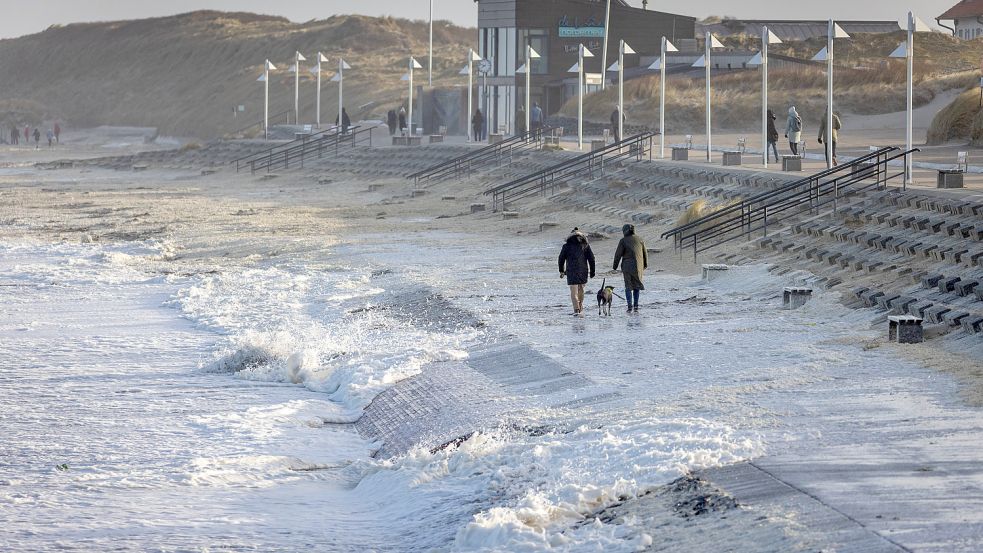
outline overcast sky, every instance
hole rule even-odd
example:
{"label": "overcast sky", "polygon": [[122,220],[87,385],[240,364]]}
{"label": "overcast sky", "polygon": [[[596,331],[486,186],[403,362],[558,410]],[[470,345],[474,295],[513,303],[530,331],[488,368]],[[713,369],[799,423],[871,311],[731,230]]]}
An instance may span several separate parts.
{"label": "overcast sky", "polygon": [[[294,21],[326,18],[332,14],[357,12],[372,15],[390,15],[420,19],[427,18],[429,0],[279,0],[275,2],[263,0],[0,0],[0,39],[38,32],[55,23],[65,24],[70,22],[116,20],[175,14],[200,9],[259,12],[285,16]],[[774,0],[707,0],[687,1],[650,0],[649,8],[702,17],[709,15],[730,15],[742,18],[800,19],[826,19],[831,16],[846,19],[902,19],[907,10],[913,10],[925,21],[934,25],[934,18],[959,1],[954,0],[824,0],[820,2],[795,0],[781,2]],[[476,22],[476,6],[473,0],[434,0],[436,17],[472,27]],[[633,5],[640,6],[642,0],[629,0]]]}

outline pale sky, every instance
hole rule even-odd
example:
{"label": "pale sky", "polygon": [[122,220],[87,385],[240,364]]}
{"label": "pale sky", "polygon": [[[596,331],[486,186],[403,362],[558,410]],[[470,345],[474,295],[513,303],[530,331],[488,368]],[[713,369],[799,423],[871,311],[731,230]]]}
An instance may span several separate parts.
{"label": "pale sky", "polygon": [[[298,22],[329,17],[334,14],[357,13],[372,15],[390,15],[415,19],[428,18],[429,0],[257,0],[0,0],[0,39],[38,32],[55,23],[65,24],[73,22],[130,19],[173,14],[203,9],[258,12],[284,16]],[[959,0],[826,0],[821,2],[761,0],[704,0],[688,1],[650,0],[649,8],[701,17],[712,15],[730,15],[741,18],[798,19],[827,19],[832,16],[844,19],[871,19],[900,20],[908,10],[912,10],[927,22],[934,25],[934,18]],[[476,24],[476,4],[471,0],[435,0],[435,18],[451,20],[458,24],[472,26]],[[642,0],[629,0],[633,5],[640,6]]]}

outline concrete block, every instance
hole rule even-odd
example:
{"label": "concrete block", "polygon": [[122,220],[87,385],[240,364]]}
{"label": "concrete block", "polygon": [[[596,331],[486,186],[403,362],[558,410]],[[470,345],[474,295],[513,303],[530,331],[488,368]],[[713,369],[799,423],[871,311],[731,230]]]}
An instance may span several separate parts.
{"label": "concrete block", "polygon": [[672,150],[672,161],[686,161],[689,159],[688,156],[689,150],[686,148],[673,147]]}
{"label": "concrete block", "polygon": [[702,266],[702,279],[709,282],[720,276],[729,270],[730,266],[721,264],[707,264]]}
{"label": "concrete block", "polygon": [[926,309],[925,308],[923,317],[927,320],[935,324],[941,324],[943,321],[942,316],[952,310],[950,308],[942,305],[935,305]]}
{"label": "concrete block", "polygon": [[486,204],[480,203],[475,203],[470,205],[470,211],[472,214],[480,212],[484,212],[486,209]]}
{"label": "concrete block", "polygon": [[411,196],[414,197],[419,197],[423,196],[427,194],[427,190],[423,189],[415,189],[411,191]]}
{"label": "concrete block", "polygon": [[928,288],[934,288],[945,277],[941,274],[931,274],[921,278],[921,283],[923,287]]}
{"label": "concrete block", "polygon": [[906,315],[888,316],[889,328],[889,341],[900,343],[919,343],[923,341],[922,319]]}
{"label": "concrete block", "polygon": [[975,315],[971,315],[962,319],[960,324],[964,331],[971,333],[978,333],[983,331],[983,317]]}
{"label": "concrete block", "polygon": [[787,287],[783,289],[783,308],[788,309],[796,309],[808,302],[812,295],[813,291],[811,288],[793,287]]}
{"label": "concrete block", "polygon": [[939,291],[944,292],[949,292],[954,290],[956,283],[961,281],[961,277],[950,277],[948,278],[944,278],[939,281],[938,286]]}
{"label": "concrete block", "polygon": [[502,214],[503,215],[503,219],[517,219],[519,218],[519,214],[518,212],[510,211],[503,211]]}
{"label": "concrete block", "polygon": [[371,192],[375,192],[381,190],[384,186],[381,184],[369,184],[367,189]]}
{"label": "concrete block", "polygon": [[973,290],[979,285],[979,280],[961,280],[955,284],[955,291],[958,295],[963,296],[967,296],[971,295]]}

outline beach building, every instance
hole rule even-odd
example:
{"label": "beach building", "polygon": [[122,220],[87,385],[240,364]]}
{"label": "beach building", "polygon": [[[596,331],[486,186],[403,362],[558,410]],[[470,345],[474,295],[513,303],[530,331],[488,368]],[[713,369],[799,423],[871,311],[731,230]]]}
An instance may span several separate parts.
{"label": "beach building", "polygon": [[[601,85],[606,1],[601,0],[478,0],[479,53],[486,61],[478,65],[477,83],[479,105],[487,116],[489,128],[512,131],[518,106],[525,102],[525,76],[514,71],[525,62],[525,46],[530,44],[542,57],[532,62],[531,101],[539,104],[546,115],[555,113],[566,100],[576,95],[576,76],[568,71],[578,62],[578,45],[583,44],[595,55],[585,63],[589,90],[599,89]],[[618,59],[619,40],[624,40],[639,54],[626,57],[626,68],[638,67],[640,57],[658,55],[663,35],[683,50],[696,48],[695,33],[696,18],[692,17],[632,7],[625,0],[613,0],[611,4],[610,25],[611,32],[608,38],[608,66]]]}
{"label": "beach building", "polygon": [[[963,0],[936,18],[938,24],[952,32],[953,36],[963,39],[974,39],[983,35],[983,0]],[[952,21],[952,27],[942,24],[943,20]]]}

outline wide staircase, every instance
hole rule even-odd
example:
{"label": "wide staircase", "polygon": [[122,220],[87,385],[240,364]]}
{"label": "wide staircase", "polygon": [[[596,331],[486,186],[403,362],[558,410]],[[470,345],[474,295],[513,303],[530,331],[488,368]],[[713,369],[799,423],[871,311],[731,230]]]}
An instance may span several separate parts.
{"label": "wide staircase", "polygon": [[327,158],[337,157],[340,153],[358,149],[372,147],[372,127],[353,126],[344,131],[338,128],[334,128],[298,138],[292,141],[269,148],[263,151],[231,160],[230,165],[234,164],[237,172],[248,170],[253,174],[257,172],[271,172],[275,170],[303,169],[305,165]]}

